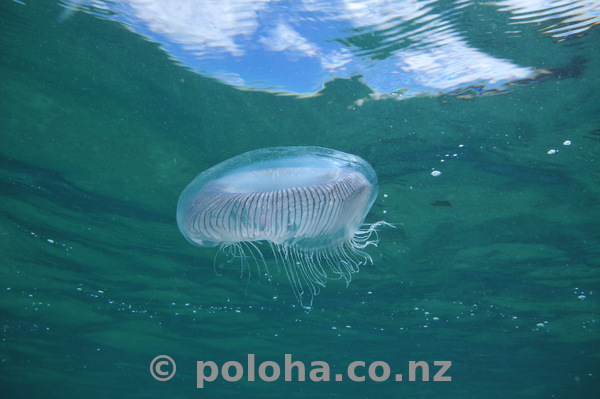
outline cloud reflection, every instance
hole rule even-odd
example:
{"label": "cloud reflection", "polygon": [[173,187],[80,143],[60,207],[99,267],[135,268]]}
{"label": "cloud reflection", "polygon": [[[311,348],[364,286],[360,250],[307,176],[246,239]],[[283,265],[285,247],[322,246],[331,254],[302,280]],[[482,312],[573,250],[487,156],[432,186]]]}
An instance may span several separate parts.
{"label": "cloud reflection", "polygon": [[[338,78],[346,79],[357,77],[372,90],[374,98],[426,96],[458,92],[474,86],[481,93],[502,91],[515,81],[534,79],[541,72],[532,66],[521,66],[510,60],[497,58],[470,44],[456,21],[463,12],[475,4],[470,0],[322,0],[131,0],[111,1],[89,0],[64,0],[66,6],[120,22],[131,30],[160,45],[177,62],[199,73],[244,90],[257,90],[303,97],[317,95],[326,83]],[[600,5],[595,1],[541,0],[503,0],[485,5],[497,14],[510,13],[509,24],[549,23],[543,33],[562,37],[580,33],[599,23]]]}

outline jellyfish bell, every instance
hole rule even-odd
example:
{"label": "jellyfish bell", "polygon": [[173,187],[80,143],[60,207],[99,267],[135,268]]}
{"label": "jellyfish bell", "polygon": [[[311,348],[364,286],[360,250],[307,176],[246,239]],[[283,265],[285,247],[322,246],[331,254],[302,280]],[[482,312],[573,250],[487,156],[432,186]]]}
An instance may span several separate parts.
{"label": "jellyfish bell", "polygon": [[177,220],[180,231],[189,242],[200,247],[217,247],[231,256],[242,259],[242,266],[247,266],[249,258],[266,265],[262,252],[255,243],[265,241],[269,244],[278,265],[283,267],[292,286],[294,293],[303,306],[312,304],[312,299],[330,278],[343,278],[348,284],[361,265],[372,262],[372,258],[363,250],[367,245],[377,245],[376,228],[386,222],[363,225],[364,220],[376,198],[378,190],[377,177],[372,167],[360,157],[334,150],[318,147],[272,147],[248,152],[223,162],[199,174],[182,192],[177,205]]}

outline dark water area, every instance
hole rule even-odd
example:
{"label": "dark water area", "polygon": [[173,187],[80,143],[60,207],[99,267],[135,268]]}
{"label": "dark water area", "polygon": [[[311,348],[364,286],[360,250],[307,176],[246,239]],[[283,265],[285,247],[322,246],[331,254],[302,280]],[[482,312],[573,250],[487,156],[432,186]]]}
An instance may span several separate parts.
{"label": "dark water area", "polygon": [[[255,91],[241,91],[176,64],[156,45],[115,23],[80,11],[67,14],[56,2],[4,2],[0,7],[0,321],[0,391],[3,398],[58,398],[82,396],[91,398],[290,397],[399,398],[595,398],[600,388],[600,167],[600,31],[597,26],[563,40],[526,30],[518,48],[498,33],[502,22],[480,32],[468,28],[481,17],[482,4],[475,2],[457,21],[471,43],[519,64],[527,61],[553,73],[498,95],[477,95],[476,90],[401,100],[368,98],[369,90],[359,78],[334,80],[317,97],[302,99]],[[379,246],[366,248],[375,265],[363,266],[348,285],[334,279],[315,297],[312,310],[300,308],[284,273],[272,265],[273,282],[254,270],[249,275],[213,250],[191,246],[179,232],[175,218],[177,198],[198,172],[244,152],[268,146],[321,146],[358,155],[372,164],[380,179],[380,194],[365,221],[385,220],[395,226],[379,229]],[[256,365],[272,360],[282,367],[282,377],[273,382],[217,379],[197,389],[196,361],[239,362],[247,369],[249,353],[255,355]],[[367,363],[357,374],[364,375],[372,361],[388,362],[392,375],[403,372],[404,381],[333,381],[353,360]],[[155,381],[148,368],[157,355],[170,355],[178,366],[170,381]],[[307,381],[283,381],[284,354],[307,365]],[[326,361],[332,369],[332,382],[310,382],[308,375],[312,361]],[[431,381],[408,381],[409,361],[428,362]],[[450,381],[433,381],[434,361],[451,361]]]}

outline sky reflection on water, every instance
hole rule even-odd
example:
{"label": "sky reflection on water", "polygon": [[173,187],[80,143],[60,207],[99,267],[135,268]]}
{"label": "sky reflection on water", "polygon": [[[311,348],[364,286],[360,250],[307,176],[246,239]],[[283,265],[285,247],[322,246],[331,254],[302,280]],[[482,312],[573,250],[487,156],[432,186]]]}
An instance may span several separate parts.
{"label": "sky reflection on water", "polygon": [[528,46],[534,51],[538,44],[532,39],[529,30],[533,31],[538,40],[560,41],[580,34],[600,22],[600,5],[599,1],[563,0],[507,0],[485,3],[468,0],[325,0],[282,1],[264,0],[124,0],[120,1],[64,0],[64,5],[70,10],[81,10],[122,23],[131,30],[160,45],[177,62],[201,74],[243,90],[255,90],[306,97],[315,95],[329,82],[337,78],[347,79],[357,77],[372,90],[371,98],[405,98],[459,93],[471,87],[481,95],[506,90],[512,83],[532,80],[549,72],[536,65],[519,65],[515,61],[495,56],[473,44],[469,37],[493,33],[491,40],[529,40]]}

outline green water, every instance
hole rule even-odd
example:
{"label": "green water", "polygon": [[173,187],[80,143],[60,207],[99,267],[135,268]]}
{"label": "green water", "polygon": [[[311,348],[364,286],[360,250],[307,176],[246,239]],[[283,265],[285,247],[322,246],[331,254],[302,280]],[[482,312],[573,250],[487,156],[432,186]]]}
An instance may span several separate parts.
{"label": "green water", "polygon": [[[0,116],[0,386],[2,398],[125,398],[254,397],[435,398],[592,398],[600,388],[600,236],[599,221],[600,79],[600,30],[594,28],[585,37],[558,44],[542,40],[538,51],[555,50],[556,67],[572,64],[564,73],[502,95],[470,98],[445,97],[352,104],[367,93],[358,82],[334,82],[321,97],[303,100],[235,90],[192,73],[170,62],[155,44],[146,42],[118,25],[79,13],[59,23],[60,7],[48,1],[25,5],[5,1],[0,7]],[[273,283],[256,273],[241,276],[238,262],[214,261],[216,250],[193,247],[178,233],[174,211],[180,191],[202,170],[245,151],[279,145],[319,145],[359,155],[372,163],[380,178],[380,195],[366,221],[386,220],[397,227],[380,229],[380,246],[368,249],[376,265],[362,268],[349,286],[334,280],[315,299],[312,311],[300,309],[283,274],[276,274]],[[196,388],[196,361],[246,361],[248,354],[282,364],[286,352],[306,364],[324,360],[338,373],[354,360],[389,362],[393,373],[406,372],[408,361],[451,361],[450,382],[296,382],[226,381],[220,377],[201,390]],[[170,381],[158,382],[149,373],[150,360],[163,353],[177,361],[177,373]]]}

